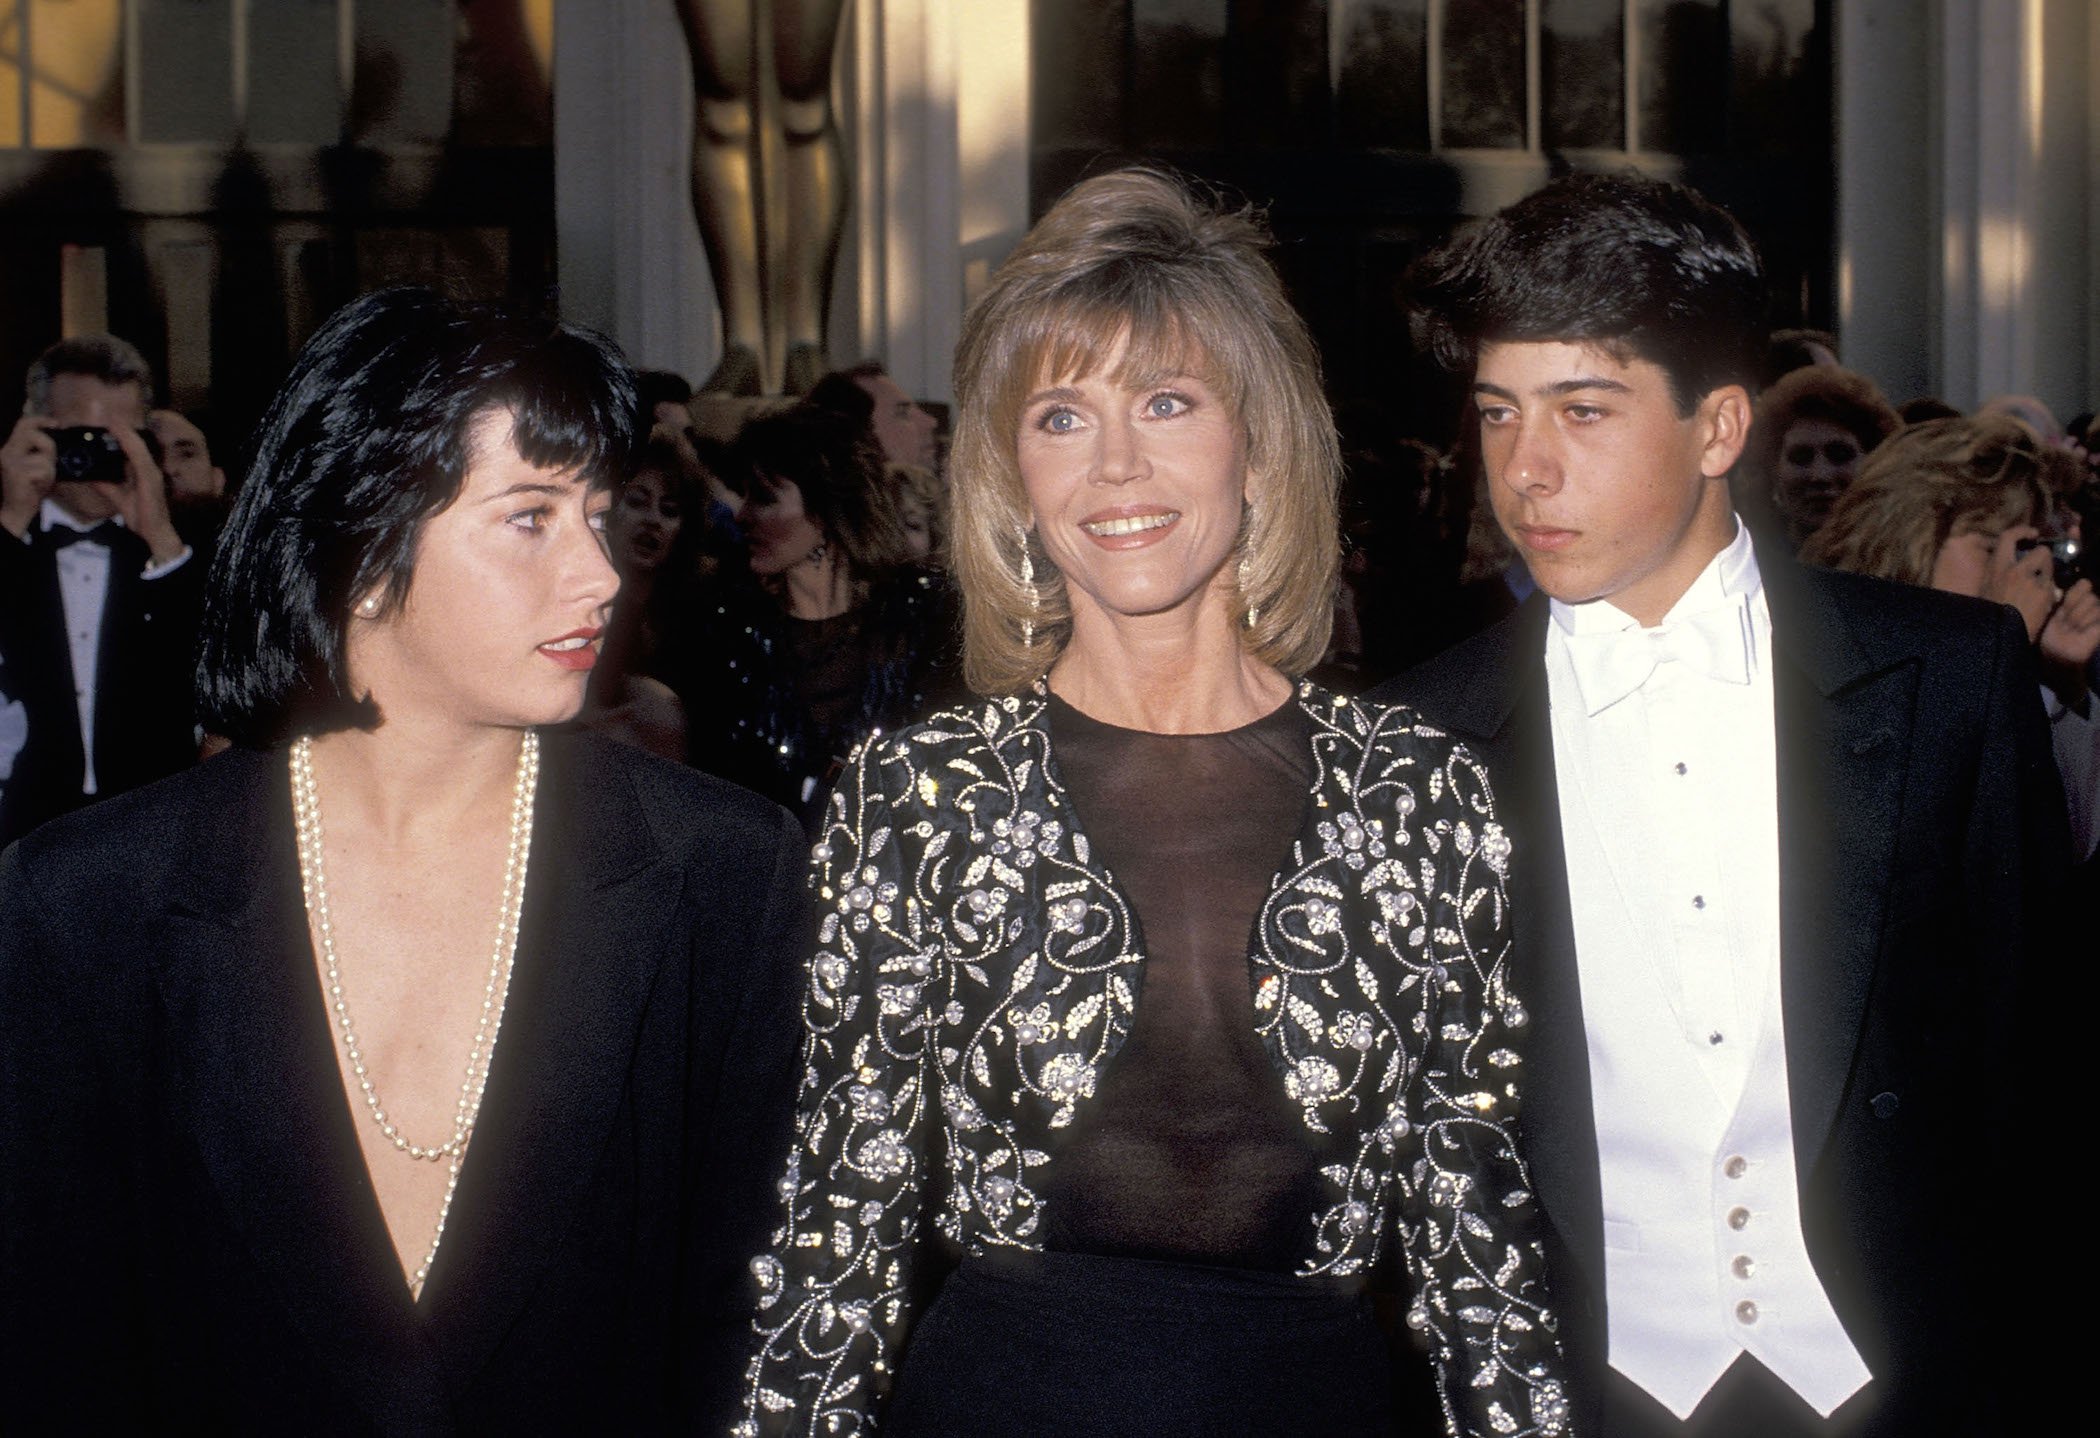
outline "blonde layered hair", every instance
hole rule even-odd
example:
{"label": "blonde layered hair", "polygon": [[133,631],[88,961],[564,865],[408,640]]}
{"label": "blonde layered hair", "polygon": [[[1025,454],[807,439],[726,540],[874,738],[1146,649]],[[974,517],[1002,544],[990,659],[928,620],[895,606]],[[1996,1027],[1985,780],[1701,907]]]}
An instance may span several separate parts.
{"label": "blonde layered hair", "polygon": [[1934,420],[1902,429],[1871,452],[1823,526],[1805,543],[1800,557],[1810,564],[1929,586],[1939,553],[1949,539],[1964,531],[1995,535],[2017,524],[2045,522],[2058,496],[2077,481],[2075,460],[2040,443],[2021,423],[2004,415]]}
{"label": "blonde layered hair", "polygon": [[1288,675],[1303,673],[1319,661],[1328,643],[1339,554],[1337,499],[1339,448],[1312,341],[1266,257],[1268,234],[1251,211],[1223,211],[1163,172],[1124,169],[1083,182],[1063,197],[1009,256],[967,318],[953,371],[958,417],[950,465],[951,566],[963,598],[965,679],[980,694],[1009,694],[1029,686],[1055,662],[1071,636],[1071,606],[1065,583],[1036,540],[1016,456],[1025,397],[1044,385],[1089,376],[1121,345],[1114,383],[1136,389],[1182,372],[1198,375],[1237,415],[1246,435],[1250,498],[1231,565],[1238,611],[1253,616],[1241,636],[1248,653]]}

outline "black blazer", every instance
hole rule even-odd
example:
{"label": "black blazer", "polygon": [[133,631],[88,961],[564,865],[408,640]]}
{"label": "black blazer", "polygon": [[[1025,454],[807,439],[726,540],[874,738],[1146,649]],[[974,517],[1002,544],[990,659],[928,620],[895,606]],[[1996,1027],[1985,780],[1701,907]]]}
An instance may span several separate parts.
{"label": "black blazer", "polygon": [[[1772,617],[1780,828],[1782,991],[1792,1121],[1808,1253],[1848,1333],[1876,1378],[1872,1433],[2000,1432],[2009,1395],[2025,1390],[2022,1320],[2017,1318],[2024,1263],[2008,1257],[1987,1172],[2037,1161],[2022,1132],[2039,1109],[2008,1092],[2034,1042],[2023,979],[2057,901],[2070,843],[2025,633],[2010,610],[1932,591],[1803,567],[1761,545],[1758,555]],[[1597,1432],[1606,1353],[1601,1192],[1582,1007],[1557,796],[1544,653],[1547,600],[1539,593],[1504,622],[1379,689],[1373,699],[1413,703],[1484,756],[1512,837],[1513,985],[1533,1016],[1519,1139],[1549,1224],[1549,1280],[1573,1370],[1578,1431]]]}
{"label": "black blazer", "polygon": [[763,1247],[793,1104],[797,982],[807,955],[804,842],[786,813],[744,791],[591,737],[547,736],[519,956],[483,1107],[440,1249],[419,1304],[412,1306],[359,1152],[322,1001],[300,893],[284,753],[233,752],[163,783],[46,826],[0,857],[0,1427],[14,1433],[172,1431],[343,1434],[724,1430],[751,1311],[748,1260]]}
{"label": "black blazer", "polygon": [[[121,530],[111,548],[111,568],[96,662],[95,755],[98,797],[107,797],[176,772],[192,763],[197,751],[193,703],[196,638],[207,564],[196,552],[176,570],[149,581],[141,575],[151,556],[143,540]],[[82,803],[83,746],[55,552],[37,528],[26,544],[0,531],[0,656],[10,697],[23,702],[29,737],[0,798],[0,846]]]}

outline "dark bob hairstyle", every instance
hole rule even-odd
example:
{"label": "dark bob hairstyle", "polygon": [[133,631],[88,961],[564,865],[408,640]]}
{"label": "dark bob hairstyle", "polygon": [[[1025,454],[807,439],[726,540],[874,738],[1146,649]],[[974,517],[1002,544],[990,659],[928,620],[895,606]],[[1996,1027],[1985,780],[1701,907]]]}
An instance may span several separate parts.
{"label": "dark bob hairstyle", "polygon": [[511,415],[510,442],[535,467],[583,474],[594,489],[623,479],[638,438],[634,376],[613,344],[596,334],[415,288],[397,288],[366,295],[331,316],[303,348],[256,432],[245,476],[210,573],[200,641],[197,709],[205,729],[247,747],[268,747],[297,734],[376,726],[379,716],[369,696],[351,693],[344,638],[352,607],[367,595],[378,595],[385,613],[407,596],[423,523],[454,501],[476,456],[469,445],[472,423],[491,410]]}
{"label": "dark bob hairstyle", "polygon": [[1761,259],[1752,241],[1732,217],[1688,187],[1627,173],[1570,175],[1532,193],[1425,258],[1410,277],[1411,300],[1441,365],[1470,379],[1481,346],[1505,342],[1560,342],[1593,345],[1624,363],[1636,358],[1656,364],[1668,374],[1680,416],[1689,416],[1708,392],[1738,383],[1754,397],[1760,384],[1767,340],[1767,300]]}

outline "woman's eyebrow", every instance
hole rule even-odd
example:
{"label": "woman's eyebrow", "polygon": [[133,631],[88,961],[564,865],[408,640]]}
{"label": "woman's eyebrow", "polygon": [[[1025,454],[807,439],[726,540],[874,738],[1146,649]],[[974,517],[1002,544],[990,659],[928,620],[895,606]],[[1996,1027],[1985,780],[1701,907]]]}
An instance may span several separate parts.
{"label": "woman's eyebrow", "polygon": [[580,482],[580,478],[564,483],[541,481],[523,481],[513,484],[498,492],[489,496],[485,502],[493,502],[510,498],[523,494],[542,495],[558,497],[568,493]]}

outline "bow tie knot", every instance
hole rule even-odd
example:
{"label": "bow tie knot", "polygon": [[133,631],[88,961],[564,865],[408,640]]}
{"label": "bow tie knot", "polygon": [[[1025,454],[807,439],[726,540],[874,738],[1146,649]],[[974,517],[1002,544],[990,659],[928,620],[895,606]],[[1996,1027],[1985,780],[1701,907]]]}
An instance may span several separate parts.
{"label": "bow tie knot", "polygon": [[67,525],[52,524],[45,526],[44,535],[46,544],[54,550],[62,550],[78,543],[92,543],[108,548],[114,545],[121,528],[114,520],[105,520],[85,530],[77,529]]}
{"label": "bow tie knot", "polygon": [[1741,686],[1750,684],[1751,616],[1747,596],[1733,596],[1728,603],[1668,621],[1654,629],[1630,628],[1606,632],[1568,633],[1564,636],[1585,710],[1593,716],[1642,687],[1662,662],[1676,662],[1716,680]]}

